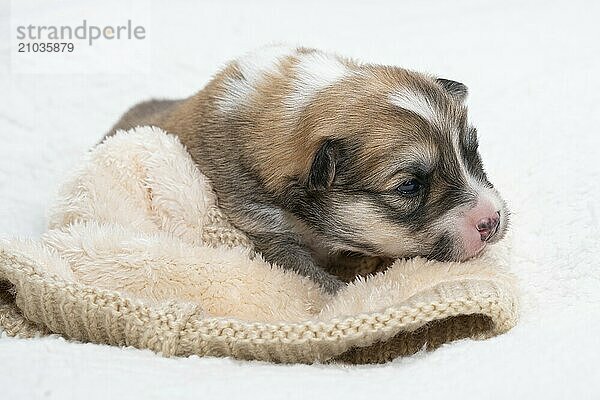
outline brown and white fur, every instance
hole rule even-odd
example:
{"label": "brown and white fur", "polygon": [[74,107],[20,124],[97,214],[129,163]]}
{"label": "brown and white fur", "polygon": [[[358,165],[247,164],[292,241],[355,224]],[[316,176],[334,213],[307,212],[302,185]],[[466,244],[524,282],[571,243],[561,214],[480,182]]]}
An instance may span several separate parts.
{"label": "brown and white fur", "polygon": [[109,133],[139,125],[156,125],[179,137],[202,172],[211,180],[221,207],[233,224],[248,234],[265,259],[310,277],[332,293],[344,285],[322,268],[324,256],[338,252],[356,252],[361,254],[397,258],[420,256],[442,260],[463,260],[477,255],[486,245],[502,238],[507,227],[508,213],[505,203],[487,179],[480,159],[475,128],[469,123],[464,102],[467,91],[463,84],[391,66],[365,64],[314,49],[270,46],[231,62],[198,93],[184,100],[154,100],[137,105],[127,112]]}

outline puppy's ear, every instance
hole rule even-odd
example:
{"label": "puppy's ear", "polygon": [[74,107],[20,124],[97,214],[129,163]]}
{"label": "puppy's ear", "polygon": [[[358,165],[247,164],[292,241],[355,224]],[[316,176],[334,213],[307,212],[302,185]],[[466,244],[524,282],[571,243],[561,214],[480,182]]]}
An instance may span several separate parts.
{"label": "puppy's ear", "polygon": [[437,78],[436,81],[452,96],[460,102],[464,102],[468,94],[468,90],[466,86],[462,83],[451,80],[441,78]]}
{"label": "puppy's ear", "polygon": [[336,147],[333,140],[326,140],[319,148],[314,157],[308,177],[307,182],[307,189],[313,191],[323,191],[329,189],[333,183],[336,171]]}

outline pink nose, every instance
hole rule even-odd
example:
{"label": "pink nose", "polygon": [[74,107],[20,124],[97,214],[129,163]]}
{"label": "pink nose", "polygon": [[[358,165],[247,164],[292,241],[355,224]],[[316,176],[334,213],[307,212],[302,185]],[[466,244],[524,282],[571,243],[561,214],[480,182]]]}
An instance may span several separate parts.
{"label": "pink nose", "polygon": [[481,219],[476,225],[476,228],[480,235],[481,241],[485,242],[491,239],[496,233],[498,229],[500,217],[498,212],[494,216]]}

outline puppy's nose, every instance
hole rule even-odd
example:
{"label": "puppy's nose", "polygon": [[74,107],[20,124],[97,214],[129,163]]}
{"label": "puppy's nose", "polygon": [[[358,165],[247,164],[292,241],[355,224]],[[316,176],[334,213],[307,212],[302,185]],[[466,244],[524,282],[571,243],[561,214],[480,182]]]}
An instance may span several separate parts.
{"label": "puppy's nose", "polygon": [[499,212],[496,212],[496,215],[489,217],[483,218],[476,224],[476,228],[480,235],[482,241],[486,242],[492,238],[496,233],[498,229],[500,218]]}

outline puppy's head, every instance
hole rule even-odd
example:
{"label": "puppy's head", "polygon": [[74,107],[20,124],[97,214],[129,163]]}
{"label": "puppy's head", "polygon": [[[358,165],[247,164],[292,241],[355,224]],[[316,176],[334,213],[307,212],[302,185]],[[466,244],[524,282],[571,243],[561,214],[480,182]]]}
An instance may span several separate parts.
{"label": "puppy's head", "polygon": [[478,150],[477,131],[468,121],[464,100],[468,91],[464,85],[450,80],[438,79],[397,68],[376,66],[363,66],[361,71],[345,78],[323,91],[304,110],[296,128],[315,141],[312,156],[305,167],[308,173],[300,179],[300,186],[287,199],[289,208],[334,250],[345,250],[397,258],[419,256],[442,260],[463,260],[474,256],[504,236],[508,221],[508,213],[505,203],[487,178]]}

